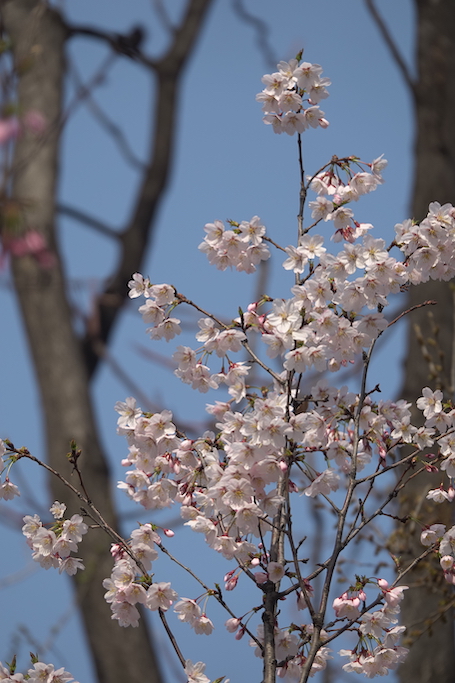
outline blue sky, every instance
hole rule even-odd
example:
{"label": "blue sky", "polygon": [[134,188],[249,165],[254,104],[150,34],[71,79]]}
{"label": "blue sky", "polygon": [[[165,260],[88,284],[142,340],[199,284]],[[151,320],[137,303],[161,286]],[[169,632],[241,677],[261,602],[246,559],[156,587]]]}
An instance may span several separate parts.
{"label": "blue sky", "polygon": [[[233,317],[252,300],[256,286],[255,277],[214,270],[196,248],[204,237],[203,225],[217,218],[243,220],[259,214],[272,237],[285,246],[295,240],[298,203],[298,175],[296,139],[277,135],[261,122],[261,109],[254,96],[262,89],[261,76],[273,70],[257,47],[253,29],[239,21],[229,0],[216,1],[184,80],[173,178],[159,214],[158,227],[143,270],[155,282],[169,282],[204,307],[226,317]],[[270,0],[246,0],[246,6],[265,20],[270,29],[270,44],[278,60],[291,58],[303,47],[306,61],[320,63],[331,82],[330,97],[321,104],[331,125],[328,129],[304,133],[305,169],[314,172],[335,154],[340,157],[353,154],[368,162],[383,153],[389,162],[384,185],[354,207],[357,220],[374,223],[377,235],[391,240],[394,224],[407,217],[412,175],[412,110],[405,86],[361,0],[288,1],[279,4]],[[46,658],[69,669],[81,683],[94,681],[84,649],[83,637],[67,580],[33,566],[28,548],[17,530],[17,516],[0,529],[3,549],[0,571],[0,594],[3,618],[0,624],[0,659],[6,660],[16,648],[23,662],[32,645],[20,635],[26,627],[42,643],[54,643]],[[134,194],[136,172],[127,166],[110,139],[82,103],[70,117],[63,140],[60,199],[120,229],[126,219]],[[0,396],[0,435],[28,448],[39,457],[44,455],[39,401],[30,360],[8,272],[0,273],[3,332],[0,338],[3,384]],[[179,418],[196,423],[204,421],[204,405],[215,396],[198,395],[182,384],[161,364],[153,364],[139,352],[138,346],[168,355],[171,347],[149,341],[134,301],[124,313],[110,349],[114,359],[149,399],[174,411]],[[145,158],[153,92],[147,73],[126,60],[117,59],[105,82],[93,93],[97,102],[123,130],[137,158]],[[84,311],[115,263],[116,247],[109,240],[66,218],[60,221],[59,233],[74,305]],[[124,32],[139,22],[148,26],[147,50],[156,56],[166,42],[146,0],[78,0],[57,3],[72,21]],[[236,644],[223,629],[224,616],[213,610],[218,629],[210,641],[184,633],[184,649],[193,660],[206,659],[211,678],[225,674],[235,681],[245,680],[246,674],[259,681],[260,664],[245,643]],[[106,448],[112,459],[115,480],[123,476],[119,463],[127,448],[116,434],[114,403],[132,393],[105,364],[94,384],[97,414]],[[403,335],[397,328],[377,355],[370,382],[380,382],[386,397],[399,389]],[[410,0],[382,0],[380,8],[408,64],[412,64],[414,18]],[[107,54],[104,47],[89,39],[73,39],[68,52],[82,80],[89,81]],[[195,555],[206,580],[221,581],[227,563],[205,552],[203,541],[192,536],[172,541],[180,556]],[[22,468],[23,499],[9,509],[12,515],[35,513],[35,498],[42,507],[46,502],[45,483],[40,473],[26,466]],[[282,257],[276,258],[266,290],[273,296],[286,296],[291,282],[280,267]],[[166,666],[168,682],[182,680],[170,665]],[[178,1],[166,3],[174,12],[183,5]],[[194,586],[180,588],[176,574],[176,590],[194,592]],[[121,510],[132,510],[119,495]],[[163,572],[175,572],[163,562]],[[160,636],[160,648],[168,648]]]}

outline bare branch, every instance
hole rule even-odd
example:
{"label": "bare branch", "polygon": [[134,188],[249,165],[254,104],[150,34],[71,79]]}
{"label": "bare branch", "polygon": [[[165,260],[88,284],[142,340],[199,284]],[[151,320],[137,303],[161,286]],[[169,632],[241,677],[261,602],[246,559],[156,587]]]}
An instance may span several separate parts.
{"label": "bare branch", "polygon": [[120,239],[120,233],[95,217],[91,216],[76,208],[65,204],[59,204],[55,207],[58,213],[74,219],[79,222],[87,226],[92,228],[103,235],[116,240]]}
{"label": "bare branch", "polygon": [[266,63],[268,68],[275,69],[278,60],[272,47],[269,40],[270,34],[270,28],[264,20],[257,16],[250,13],[245,7],[242,0],[233,0],[232,4],[234,11],[241,21],[251,25],[254,29],[256,33],[256,41],[265,63]]}
{"label": "bare branch", "polygon": [[136,26],[127,34],[112,33],[88,26],[73,26],[69,27],[69,37],[81,35],[101,40],[106,43],[117,53],[139,62],[148,67],[154,67],[155,61],[144,55],[140,49],[145,37],[145,32],[142,27]]}
{"label": "bare branch", "polygon": [[[99,296],[94,315],[100,322],[99,336],[103,342],[107,342],[121,308],[118,302],[127,299],[127,284],[133,272],[139,271],[153,231],[153,221],[169,181],[172,166],[181,78],[196,40],[202,28],[204,19],[213,0],[190,0],[184,17],[180,26],[176,29],[171,46],[161,59],[151,65],[157,80],[157,87],[154,126],[148,164],[139,188],[129,223],[120,236],[123,246],[117,269],[111,277],[104,293]],[[93,374],[98,364],[99,357],[92,347],[93,338],[88,331],[84,341],[84,349],[89,375]]]}
{"label": "bare branch", "polygon": [[414,99],[416,98],[416,84],[393,38],[381,15],[378,11],[374,3],[374,0],[365,0],[365,4],[383,39],[389,50],[391,55],[402,75],[408,87],[410,92]]}
{"label": "bare branch", "polygon": [[[91,94],[90,90],[85,90],[84,95],[86,105],[90,110],[93,116],[112,138],[116,144],[119,150],[129,164],[140,171],[144,171],[146,166],[141,160],[136,157],[130,146],[128,141],[121,128],[110,119],[101,108]],[[83,84],[73,64],[71,71],[72,75],[79,90],[83,89]]]}
{"label": "bare branch", "polygon": [[169,33],[173,33],[175,31],[175,27],[170,18],[162,1],[163,0],[152,0],[153,7],[156,13],[160,19],[163,25]]}

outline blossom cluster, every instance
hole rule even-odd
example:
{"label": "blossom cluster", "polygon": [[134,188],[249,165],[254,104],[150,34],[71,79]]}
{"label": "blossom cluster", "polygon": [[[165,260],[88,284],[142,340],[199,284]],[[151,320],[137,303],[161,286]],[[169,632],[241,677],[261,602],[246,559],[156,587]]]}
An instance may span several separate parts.
{"label": "blossom cluster", "polygon": [[271,74],[264,75],[262,81],[266,87],[256,96],[256,100],[263,103],[264,123],[272,125],[274,132],[280,134],[284,132],[290,135],[301,133],[310,127],[315,128],[319,127],[326,128],[328,124],[323,111],[319,108],[318,103],[328,97],[327,87],[332,83],[326,78],[321,76],[322,70],[320,65],[302,62],[298,59],[292,59],[288,62],[282,61],[277,66],[278,71]]}
{"label": "blossom cluster", "polygon": [[140,307],[139,311],[142,315],[144,322],[151,325],[147,330],[152,339],[164,339],[168,341],[181,333],[180,320],[170,315],[175,305],[175,292],[174,288],[167,284],[155,285],[151,285],[150,280],[143,277],[140,273],[135,273],[128,285],[130,298],[136,298],[143,295],[146,299],[145,304]]}
{"label": "blossom cluster", "polygon": [[58,568],[60,573],[64,571],[70,575],[74,575],[77,571],[85,568],[81,559],[72,556],[71,552],[77,552],[78,546],[89,527],[84,522],[81,515],[75,514],[69,519],[62,519],[67,506],[56,501],[50,509],[55,521],[50,529],[44,526],[37,514],[24,516],[24,524],[22,531],[26,538],[29,546],[33,551],[33,560],[39,563],[44,569]]}
{"label": "blossom cluster", "polygon": [[[305,663],[309,644],[313,631],[313,624],[303,624],[298,627],[294,624],[288,628],[275,628],[275,650],[278,663],[277,674],[280,678],[285,678],[291,681],[300,681],[302,669]],[[326,669],[329,659],[332,659],[330,648],[321,645],[309,672],[311,677],[317,673]],[[264,642],[264,628],[262,624],[257,627],[257,640],[262,646]],[[262,657],[262,652],[255,640],[250,640],[250,646],[255,648],[256,657]],[[320,640],[324,643],[328,636],[327,632],[322,630],[320,634]]]}
{"label": "blossom cluster", "polygon": [[357,201],[363,196],[375,190],[379,185],[383,183],[382,172],[387,166],[387,161],[382,155],[370,163],[363,162],[355,157],[344,159],[333,158],[331,162],[321,171],[308,179],[310,188],[318,195],[315,201],[309,202],[309,207],[312,211],[311,216],[315,220],[315,224],[322,220],[333,222],[335,232],[332,239],[336,242],[343,240],[353,242],[373,228],[372,224],[361,224],[355,221],[353,210],[347,207],[350,202]]}
{"label": "blossom cluster", "polygon": [[155,532],[150,524],[145,524],[132,532],[130,547],[132,553],[128,553],[124,547],[117,545],[113,546],[111,552],[115,560],[115,564],[110,578],[104,580],[103,585],[107,590],[105,597],[106,601],[111,605],[112,619],[118,620],[120,626],[138,626],[140,614],[135,604],[140,604],[153,611],[160,610],[167,611],[177,597],[177,593],[172,589],[169,582],[152,582],[147,578],[151,571],[152,563],[159,556],[154,545],[160,542],[159,536]]}
{"label": "blossom cluster", "polygon": [[[306,498],[329,497],[347,483],[349,477],[372,464],[372,472],[388,463],[388,455],[404,443],[413,444],[418,451],[433,445],[437,438],[443,460],[441,467],[451,473],[451,412],[445,412],[438,392],[425,389],[417,404],[427,420],[422,428],[411,424],[410,404],[404,401],[376,400],[370,395],[361,397],[344,387],[337,388],[323,378],[301,395],[301,378],[307,369],[337,371],[372,345],[389,324],[383,312],[389,297],[415,281],[415,270],[424,268],[428,226],[433,226],[443,243],[455,240],[454,208],[433,203],[422,226],[406,223],[396,227],[396,239],[390,247],[364,230],[342,229],[343,246],[336,256],[327,252],[321,235],[302,235],[297,252],[288,247],[284,267],[299,277],[289,300],[265,298],[250,305],[245,313],[228,325],[209,315],[199,320],[198,349],[180,345],[173,356],[178,365],[176,375],[203,393],[227,384],[229,401],[217,401],[206,408],[216,421],[217,432],[207,432],[193,441],[177,433],[170,411],[152,414],[141,412],[132,397],[117,405],[119,432],[128,438],[129,452],[123,464],[130,468],[119,487],[147,509],[158,509],[178,503],[186,526],[203,535],[208,545],[228,560],[234,560],[260,587],[286,579],[302,604],[302,596],[284,569],[271,559],[264,546],[284,499],[280,483],[286,475],[289,496],[303,494]],[[391,595],[402,595],[403,587],[383,592],[384,606],[375,612],[359,613],[360,596],[339,598],[333,605],[338,619],[349,618],[359,622],[360,646],[342,653],[350,657],[346,670],[374,675],[396,667],[407,652],[397,644],[402,630],[397,624],[398,604],[391,605]],[[233,359],[245,347],[251,334],[259,335],[270,358],[282,357],[283,373],[271,373],[275,383],[259,395],[249,383],[251,364]],[[281,675],[297,679],[305,662],[309,625],[299,633],[277,624],[276,652],[286,651]],[[187,622],[197,633],[209,633],[214,626],[195,600],[183,597],[175,607],[181,621]],[[133,294],[154,301],[156,294],[149,280],[136,273],[131,284]],[[116,586],[112,606],[128,615],[119,622],[136,624],[136,613]],[[437,277],[455,267],[442,248],[427,277]],[[184,301],[170,284],[157,286],[170,294],[164,304],[173,308]],[[325,666],[331,650],[323,646],[313,663],[312,673]],[[227,591],[236,587],[240,572],[232,572],[225,582]],[[140,575],[134,570],[127,573],[130,584],[138,585]],[[236,638],[244,634],[245,625],[241,618],[236,623]],[[136,596],[140,592],[147,607],[147,593],[152,587],[132,590]],[[209,358],[219,358],[222,367],[210,370]],[[391,248],[400,249],[402,261],[390,255]],[[319,470],[315,457],[318,452],[325,467]]]}
{"label": "blossom cluster", "polygon": [[26,681],[29,683],[77,683],[73,678],[73,676],[62,667],[56,670],[53,664],[46,664],[37,660],[36,657],[32,657],[33,665],[25,675],[21,673],[15,673],[15,667],[5,667],[0,661],[0,679],[5,681],[5,683],[22,683]]}
{"label": "blossom cluster", "polygon": [[[398,644],[404,628],[397,625],[399,608],[406,586],[390,586],[384,578],[361,579],[333,600],[330,616],[317,608],[311,582],[326,575],[330,563],[298,558],[305,540],[292,539],[291,506],[309,507],[313,498],[326,503],[344,525],[342,510],[361,503],[350,528],[346,523],[339,537],[346,546],[366,524],[382,513],[392,495],[378,508],[369,495],[376,478],[395,465],[399,447],[410,443],[425,469],[446,471],[450,485],[428,492],[428,498],[437,502],[455,499],[455,409],[443,400],[442,392],[424,388],[416,406],[423,412],[424,425],[412,425],[410,402],[377,399],[375,390],[355,393],[346,386],[336,386],[316,373],[337,371],[369,355],[377,339],[391,323],[384,314],[391,296],[427,279],[449,279],[455,276],[455,208],[433,202],[423,222],[404,221],[396,226],[393,244],[373,236],[371,224],[359,224],[347,204],[378,188],[386,162],[382,156],[367,164],[354,157],[334,159],[308,180],[304,190],[312,189],[318,196],[310,205],[314,223],[304,230],[300,225],[298,244],[282,247],[268,237],[258,215],[249,221],[207,224],[200,249],[220,271],[229,267],[249,273],[270,256],[268,242],[287,254],[282,268],[295,274],[289,298],[262,297],[228,323],[194,305],[203,315],[199,320],[195,347],[179,345],[174,352],[177,378],[200,392],[227,390],[206,408],[215,426],[193,439],[176,428],[171,411],[144,412],[132,397],[117,403],[118,433],[127,439],[128,453],[121,463],[128,471],[117,487],[146,510],[162,510],[178,503],[184,526],[202,535],[209,547],[235,566],[224,575],[225,591],[233,591],[240,581],[251,581],[258,590],[281,601],[291,596],[299,610],[307,610],[314,623],[284,625],[284,611],[259,626],[254,637],[248,624],[262,606],[228,619],[225,627],[239,639],[247,632],[258,656],[263,657],[266,634],[274,643],[279,677],[300,681],[306,665],[310,676],[326,668],[331,652],[328,643],[345,630],[358,635],[357,646],[339,653],[350,658],[343,670],[372,677],[386,674],[403,660],[407,651]],[[198,634],[209,635],[215,627],[206,612],[208,598],[222,596],[218,586],[196,598],[180,597],[169,582],[156,580],[152,568],[164,546],[155,524],[146,523],[133,530],[129,539],[112,546],[113,570],[103,583],[113,618],[123,627],[139,625],[139,605],[164,613],[172,607],[179,621],[187,624]],[[318,104],[329,93],[319,65],[302,62],[298,59],[279,63],[277,73],[264,76],[265,90],[256,98],[264,104],[265,120],[278,133],[300,133],[307,128],[328,125]],[[64,505],[53,503],[53,528],[45,527],[37,515],[25,517],[23,530],[37,562],[72,573],[83,566],[79,559],[71,557],[87,528],[79,514],[63,521]],[[171,340],[181,333],[180,320],[173,315],[178,305],[193,305],[169,283],[155,284],[137,272],[129,283],[129,297],[146,299],[139,308],[152,339]],[[422,531],[422,544],[435,547],[447,582],[455,584],[455,530],[436,524]],[[203,663],[186,661],[185,670],[189,683],[208,683]],[[337,253],[311,229],[332,220]],[[9,498],[19,494],[6,476],[0,487],[0,497]],[[379,597],[367,605],[367,583],[379,590]],[[428,457],[421,453],[432,446],[437,452]],[[257,369],[265,371],[258,386]],[[334,545],[336,558],[344,548]],[[318,621],[327,629],[315,629]],[[365,383],[368,363],[364,363]]]}
{"label": "blossom cluster", "polygon": [[230,229],[226,229],[222,222],[218,220],[205,225],[204,229],[206,233],[204,240],[199,246],[199,250],[206,254],[209,262],[220,270],[225,270],[229,267],[235,267],[237,271],[242,271],[249,274],[253,273],[260,262],[270,258],[270,250],[263,240],[266,230],[259,217],[255,215],[251,220],[238,223],[234,221],[229,221]]}
{"label": "blossom cluster", "polygon": [[440,565],[444,575],[445,580],[451,585],[455,585],[455,525],[448,530],[444,524],[437,523],[424,528],[421,534],[421,543],[425,546],[434,546],[436,552],[439,558]]}
{"label": "blossom cluster", "polygon": [[396,626],[400,609],[399,604],[403,598],[403,593],[407,586],[400,586],[389,588],[388,582],[384,579],[377,579],[377,585],[382,593],[384,604],[380,609],[373,612],[360,610],[366,603],[366,594],[362,587],[349,596],[347,592],[335,599],[333,605],[337,618],[359,623],[358,633],[359,637],[356,647],[351,650],[343,649],[338,653],[342,656],[349,656],[350,661],[341,668],[346,671],[365,675],[370,678],[380,675],[387,675],[389,670],[394,670],[406,657],[408,650],[397,643],[405,630],[405,626]]}

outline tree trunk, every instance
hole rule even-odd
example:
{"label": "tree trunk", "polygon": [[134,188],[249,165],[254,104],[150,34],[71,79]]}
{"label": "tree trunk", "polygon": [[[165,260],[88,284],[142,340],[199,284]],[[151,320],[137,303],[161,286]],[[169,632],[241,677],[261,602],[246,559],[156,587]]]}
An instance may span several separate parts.
{"label": "tree trunk", "polygon": [[[37,0],[12,0],[3,4],[2,17],[13,46],[15,68],[18,75],[18,109],[24,113],[35,110],[43,114],[47,122],[47,130],[43,139],[38,140],[29,134],[22,135],[16,143],[12,197],[16,217],[15,224],[8,227],[17,236],[33,228],[43,234],[53,258],[52,264],[44,267],[30,255],[14,259],[13,273],[40,388],[45,423],[49,464],[71,480],[71,469],[66,456],[73,438],[82,452],[81,464],[89,494],[107,522],[116,528],[117,521],[110,493],[109,471],[95,424],[86,367],[79,342],[74,332],[55,232],[55,201],[57,184],[63,80],[65,67],[64,50],[67,31],[58,14]],[[87,570],[76,575],[76,590],[99,681],[105,683],[122,683],[126,680],[142,683],[146,671],[148,681],[159,683],[161,679],[145,620],[141,620],[140,627],[124,632],[111,617],[110,609],[103,598],[102,580],[110,575],[113,563],[109,551],[111,541],[102,531],[93,531],[84,538],[79,551]],[[77,501],[68,499],[68,493],[57,480],[51,482],[52,496],[68,503],[71,513],[78,510]]]}
{"label": "tree trunk", "polygon": [[[115,41],[110,33],[87,27],[67,27],[59,13],[40,0],[0,0],[2,26],[11,40],[17,87],[18,111],[23,115],[34,110],[44,116],[47,126],[44,135],[38,138],[24,131],[17,141],[7,209],[2,227],[4,245],[34,230],[41,234],[47,246],[47,263],[37,260],[32,254],[13,258],[12,271],[41,395],[49,464],[77,486],[79,482],[72,480],[72,469],[66,457],[73,439],[82,453],[79,464],[88,494],[108,525],[119,529],[110,489],[109,467],[95,422],[89,384],[128,292],[127,283],[132,273],[139,269],[152,231],[157,208],[165,192],[172,165],[181,76],[192,52],[212,0],[189,0],[180,25],[174,27],[171,44],[162,59],[154,61],[137,52],[125,52],[120,41]],[[56,231],[56,202],[65,64],[64,48],[67,38],[80,33],[104,41],[127,58],[139,59],[157,81],[155,112],[152,127],[150,157],[139,184],[131,218],[123,232],[119,234],[120,260],[104,294],[100,294],[94,319],[99,323],[95,326],[90,322],[84,339],[79,339],[74,329]],[[103,597],[102,579],[110,576],[113,564],[109,551],[111,540],[103,531],[93,530],[83,539],[79,552],[86,569],[75,576],[75,585],[99,683],[143,682],[160,683],[161,677],[145,620],[141,619],[139,628],[122,629],[111,617],[111,612]],[[52,498],[66,503],[70,513],[79,512],[77,501],[55,477],[51,482]]]}
{"label": "tree trunk", "polygon": [[[418,77],[414,91],[416,111],[415,172],[412,202],[412,215],[418,222],[426,216],[430,202],[455,203],[455,4],[449,0],[415,0],[418,27],[417,46]],[[446,607],[453,598],[453,591],[443,579],[437,558],[431,557],[408,576],[407,581],[411,587],[403,603],[403,621],[407,627],[407,644],[412,644],[411,652],[399,671],[402,683],[429,683],[436,680],[440,683],[453,683],[455,664],[453,610]],[[409,290],[409,306],[431,299],[438,301],[436,306],[420,308],[410,315],[406,357],[404,385],[400,396],[415,403],[423,387],[440,388],[448,399],[453,399],[454,345],[454,283],[430,281]],[[450,505],[437,506],[425,500],[426,491],[448,481],[444,472],[434,475],[431,487],[427,477],[413,480],[411,487],[407,487],[400,501],[400,516],[411,515],[412,519],[425,520],[425,525],[440,521],[451,528],[453,516]],[[398,528],[399,548],[403,565],[423,551],[420,541],[421,526],[413,520],[403,529]]]}

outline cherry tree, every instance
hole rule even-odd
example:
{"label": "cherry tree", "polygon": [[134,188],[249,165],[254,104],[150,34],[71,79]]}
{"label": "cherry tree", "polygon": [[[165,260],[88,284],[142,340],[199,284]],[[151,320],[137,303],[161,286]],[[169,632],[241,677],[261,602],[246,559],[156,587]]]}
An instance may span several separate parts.
{"label": "cherry tree", "polygon": [[[187,657],[169,613],[201,635],[211,635],[210,601],[216,600],[227,613],[226,630],[239,640],[246,635],[263,663],[263,682],[275,683],[277,676],[302,682],[325,668],[331,657],[348,658],[342,669],[353,674],[384,675],[404,661],[408,652],[399,642],[405,627],[398,625],[401,600],[406,600],[406,576],[421,562],[431,556],[447,585],[455,583],[455,528],[421,519],[420,550],[408,562],[395,558],[397,575],[392,582],[381,575],[351,575],[340,594],[334,580],[346,549],[387,517],[397,518],[393,502],[417,478],[425,480],[430,472],[439,471],[447,483],[426,493],[433,506],[453,499],[454,407],[440,392],[424,386],[414,408],[422,413],[422,424],[413,424],[410,402],[382,398],[379,385],[370,386],[368,371],[377,341],[404,316],[387,317],[389,298],[425,281],[451,279],[454,273],[455,208],[449,204],[431,203],[424,220],[397,222],[392,243],[375,236],[373,225],[356,221],[354,206],[365,195],[380,188],[387,162],[381,155],[372,161],[334,156],[318,170],[303,169],[302,136],[329,125],[320,105],[328,96],[329,79],[300,52],[294,60],[279,63],[274,73],[263,76],[264,89],[256,98],[262,103],[265,121],[275,133],[297,137],[300,189],[295,245],[283,245],[267,231],[259,217],[206,224],[201,250],[215,267],[251,273],[276,250],[289,274],[291,297],[285,300],[268,292],[226,321],[181,293],[179,283],[156,283],[136,272],[129,283],[129,297],[145,299],[139,308],[151,338],[172,342],[181,332],[180,310],[187,306],[200,313],[197,347],[175,346],[176,375],[198,392],[220,391],[220,398],[206,407],[216,427],[189,439],[168,410],[153,412],[141,409],[132,396],[116,404],[119,433],[127,438],[126,479],[118,484],[130,499],[151,513],[151,521],[137,526],[128,538],[122,538],[92,501],[84,475],[83,451],[74,440],[67,461],[80,482],[77,487],[56,469],[40,461],[26,449],[2,441],[5,468],[1,493],[6,500],[20,493],[11,478],[19,460],[30,459],[46,469],[81,502],[79,512],[67,516],[65,505],[56,501],[50,510],[54,520],[49,527],[36,515],[27,515],[23,530],[35,560],[45,568],[76,575],[85,565],[74,553],[91,526],[100,527],[111,540],[112,572],[103,582],[113,621],[133,630],[141,622],[138,604],[158,613],[189,681],[208,683],[204,665]],[[225,575],[223,592],[217,576],[209,586],[193,572],[187,559],[175,557],[166,540],[175,534],[153,522],[153,512],[178,504],[185,527],[204,536],[209,547],[234,565]],[[297,533],[295,522],[312,505],[323,506],[332,522],[325,561],[316,561],[308,551],[307,536]],[[186,597],[160,576],[159,553],[164,553],[199,585],[199,597]],[[251,603],[242,614],[232,612],[226,593],[235,590],[239,581],[251,582]],[[358,362],[361,369],[356,391],[336,381],[341,370]],[[292,599],[303,616],[296,622],[280,605]],[[378,498],[374,493],[384,479],[388,483]],[[416,303],[415,309],[432,305],[433,301]],[[349,642],[337,651],[333,641]],[[59,673],[50,672],[48,680],[58,680]]]}

